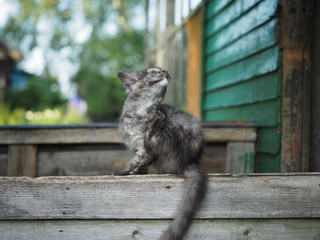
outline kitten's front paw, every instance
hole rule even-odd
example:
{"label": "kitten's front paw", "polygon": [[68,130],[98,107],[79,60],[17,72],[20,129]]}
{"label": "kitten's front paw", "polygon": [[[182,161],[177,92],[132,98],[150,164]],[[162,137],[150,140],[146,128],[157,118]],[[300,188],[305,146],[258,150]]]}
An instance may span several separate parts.
{"label": "kitten's front paw", "polygon": [[117,171],[119,172],[115,172],[115,173],[111,175],[114,176],[124,176],[129,175],[131,174],[127,171]]}

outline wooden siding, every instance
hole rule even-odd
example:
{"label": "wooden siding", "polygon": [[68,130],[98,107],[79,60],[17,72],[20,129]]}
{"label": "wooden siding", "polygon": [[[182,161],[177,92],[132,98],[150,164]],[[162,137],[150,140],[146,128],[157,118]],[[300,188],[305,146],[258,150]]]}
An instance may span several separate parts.
{"label": "wooden siding", "polygon": [[[156,239],[167,226],[178,204],[182,193],[183,177],[168,175],[145,175],[140,176],[114,177],[110,176],[98,177],[43,177],[39,178],[9,177],[0,178],[0,233],[1,239],[80,239]],[[188,233],[184,239],[224,240],[229,239],[251,239],[312,240],[319,239],[320,233],[320,207],[319,174],[290,174],[280,175],[210,175],[207,194],[197,213]]]}
{"label": "wooden siding", "polygon": [[259,127],[259,136],[257,149],[255,170],[259,172],[280,172],[281,112],[282,75],[281,64],[282,53],[279,42],[280,25],[277,12],[279,4],[279,0],[238,0],[236,1],[205,1],[204,10],[203,57],[202,118],[206,121],[233,121],[246,120]]}

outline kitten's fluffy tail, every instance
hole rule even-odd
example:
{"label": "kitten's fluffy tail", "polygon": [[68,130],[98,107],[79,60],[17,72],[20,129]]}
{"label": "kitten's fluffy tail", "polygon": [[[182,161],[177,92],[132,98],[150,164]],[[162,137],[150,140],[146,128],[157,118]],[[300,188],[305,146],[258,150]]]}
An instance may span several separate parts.
{"label": "kitten's fluffy tail", "polygon": [[158,240],[182,240],[183,236],[187,230],[194,216],[196,211],[202,200],[205,194],[207,187],[207,174],[199,164],[190,164],[186,169],[183,174],[186,178],[182,199],[179,205],[174,219],[171,223],[169,227],[163,234]]}

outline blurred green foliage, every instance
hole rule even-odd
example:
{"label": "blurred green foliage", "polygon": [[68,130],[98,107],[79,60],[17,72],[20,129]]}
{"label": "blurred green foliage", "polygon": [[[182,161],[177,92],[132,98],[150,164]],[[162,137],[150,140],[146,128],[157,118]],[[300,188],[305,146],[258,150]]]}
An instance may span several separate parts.
{"label": "blurred green foliage", "polygon": [[65,105],[67,101],[63,98],[59,89],[59,86],[56,79],[50,78],[40,79],[42,78],[33,77],[28,79],[26,87],[21,90],[8,91],[5,96],[4,103],[9,106],[10,110],[19,109],[31,110],[36,111],[42,111],[48,108],[53,108]]}
{"label": "blurred green foliage", "polygon": [[0,104],[0,125],[29,124],[80,124],[85,123],[89,120],[87,118],[81,115],[71,108],[56,107],[52,109],[46,109],[42,111],[35,111],[27,110],[20,108],[16,108],[10,111],[9,107],[4,104]]}
{"label": "blurred green foliage", "polygon": [[[88,103],[88,116],[91,121],[115,121],[120,115],[121,109],[125,96],[123,87],[116,74],[120,70],[134,70],[142,68],[143,39],[143,31],[135,28],[133,19],[139,14],[144,14],[144,0],[132,0],[128,1],[118,0],[81,0],[77,1],[69,0],[10,0],[19,7],[17,13],[9,17],[5,25],[0,31],[1,37],[20,49],[26,58],[30,55],[33,50],[45,42],[47,46],[44,56],[45,64],[43,78],[57,77],[59,70],[54,66],[55,56],[68,51],[67,59],[73,64],[73,73],[71,79],[77,89],[77,93]],[[19,93],[9,93],[6,97],[6,103],[12,109],[21,108],[34,111],[41,111],[63,104],[63,99],[55,92],[45,91],[46,87],[44,83],[32,80],[26,89]],[[88,36],[84,41],[79,41],[79,33],[84,32],[86,27]],[[76,29],[75,25],[79,18],[84,19],[85,26]]]}

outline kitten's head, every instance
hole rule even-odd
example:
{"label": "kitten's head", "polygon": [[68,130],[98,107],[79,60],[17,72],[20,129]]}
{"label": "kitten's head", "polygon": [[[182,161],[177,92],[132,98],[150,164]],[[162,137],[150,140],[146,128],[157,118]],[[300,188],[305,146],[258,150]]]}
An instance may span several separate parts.
{"label": "kitten's head", "polygon": [[167,70],[163,70],[157,67],[149,68],[139,72],[130,72],[122,71],[118,72],[118,77],[128,89],[130,93],[141,94],[155,95],[159,95],[163,97],[166,91],[170,78],[171,78]]}

